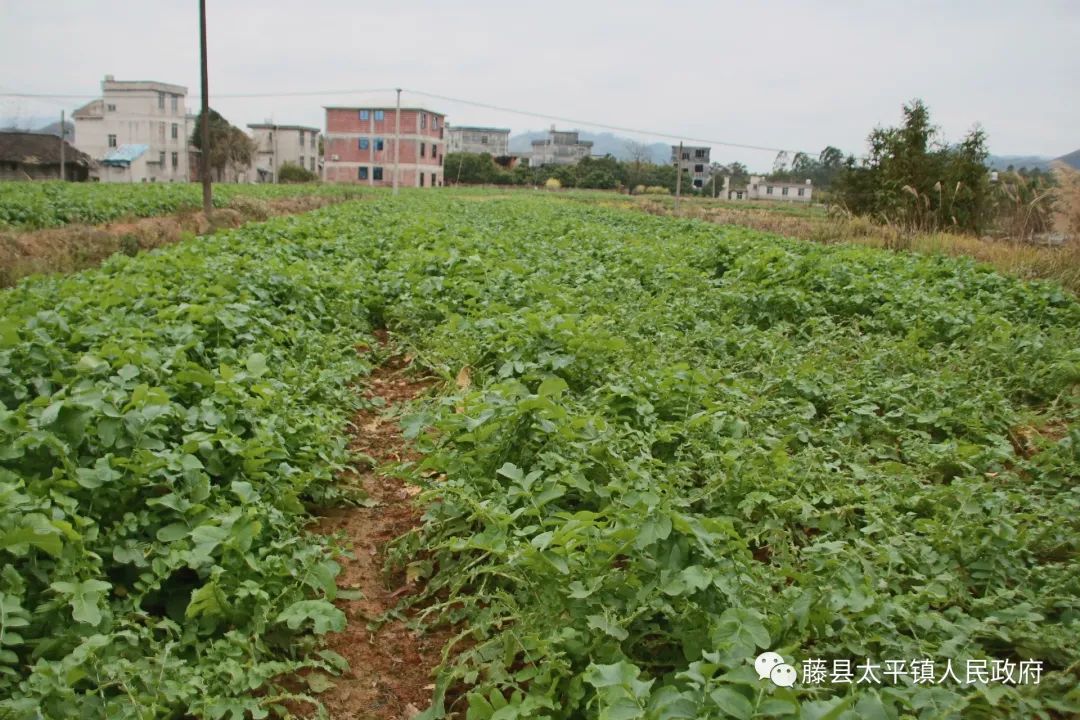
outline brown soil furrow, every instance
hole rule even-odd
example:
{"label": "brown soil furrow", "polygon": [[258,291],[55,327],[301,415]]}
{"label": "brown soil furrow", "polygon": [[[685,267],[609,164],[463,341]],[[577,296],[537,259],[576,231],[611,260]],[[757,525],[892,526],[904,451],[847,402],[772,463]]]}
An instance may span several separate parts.
{"label": "brown soil furrow", "polygon": [[388,577],[384,572],[386,544],[419,524],[420,514],[411,501],[417,489],[379,471],[383,464],[417,459],[403,438],[400,427],[390,415],[399,406],[426,391],[434,381],[411,375],[408,361],[397,356],[378,369],[370,376],[366,396],[385,400],[385,409],[360,412],[354,420],[352,449],[374,459],[374,467],[355,467],[356,479],[376,504],[372,507],[343,508],[330,511],[316,526],[320,533],[344,532],[355,558],[343,560],[338,586],[361,591],[361,600],[341,600],[336,603],[346,614],[348,622],[346,629],[329,637],[329,647],[347,658],[351,667],[342,677],[334,678],[335,686],[320,696],[334,720],[397,720],[411,717],[429,705],[433,690],[434,674],[447,633],[416,635],[400,620],[392,619],[370,630],[369,624],[397,606],[403,597],[415,589],[406,586],[403,577]]}

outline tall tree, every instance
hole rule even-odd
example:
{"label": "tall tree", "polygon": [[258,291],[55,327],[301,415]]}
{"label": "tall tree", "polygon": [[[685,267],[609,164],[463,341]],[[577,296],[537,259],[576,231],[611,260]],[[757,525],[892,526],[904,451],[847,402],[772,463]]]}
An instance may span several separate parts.
{"label": "tall tree", "polygon": [[191,145],[200,151],[200,162],[208,162],[211,169],[220,180],[226,168],[237,170],[251,166],[256,150],[256,146],[253,140],[239,128],[232,125],[221,115],[210,107],[209,114],[210,153],[203,152],[201,131],[202,115],[201,111],[196,119],[195,128],[190,141]]}
{"label": "tall tree", "polygon": [[948,145],[931,122],[929,110],[920,99],[903,106],[903,121],[899,127],[874,129],[868,138],[869,154],[860,164],[850,157],[836,182],[837,198],[853,213],[883,218],[913,230],[958,229],[980,232],[989,210],[986,134],[977,126],[957,145]]}

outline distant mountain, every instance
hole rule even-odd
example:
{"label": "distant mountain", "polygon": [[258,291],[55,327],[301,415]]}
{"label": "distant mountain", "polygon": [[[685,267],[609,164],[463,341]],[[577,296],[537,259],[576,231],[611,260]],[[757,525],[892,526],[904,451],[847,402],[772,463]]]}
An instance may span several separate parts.
{"label": "distant mountain", "polygon": [[1016,170],[1025,167],[1029,170],[1033,170],[1037,168],[1043,170],[1049,170],[1053,158],[1041,156],[1007,155],[991,155],[987,162],[991,169],[1001,171],[1005,171],[1011,164]]}
{"label": "distant mountain", "polygon": [[1066,164],[1075,169],[1080,170],[1080,150],[1077,150],[1060,157],[1056,159]]}
{"label": "distant mountain", "polygon": [[12,131],[37,132],[37,129],[50,123],[59,124],[57,116],[24,116],[17,115],[13,116],[0,116],[0,129]]}
{"label": "distant mountain", "polygon": [[[34,131],[38,133],[54,135],[57,137],[61,136],[59,120],[57,121],[41,127]],[[66,137],[69,141],[74,137],[74,126],[73,122],[65,121]]]}
{"label": "distant mountain", "polygon": [[[599,133],[580,131],[579,138],[584,141],[590,141],[594,143],[592,150],[594,155],[605,155],[609,154],[620,160],[632,160],[627,144],[635,141],[630,138],[619,136],[609,132]],[[531,131],[510,137],[509,148],[512,153],[530,152],[532,140],[541,140],[547,137],[547,131]],[[660,142],[646,144],[650,161],[659,164],[665,164],[670,161],[672,145]]]}

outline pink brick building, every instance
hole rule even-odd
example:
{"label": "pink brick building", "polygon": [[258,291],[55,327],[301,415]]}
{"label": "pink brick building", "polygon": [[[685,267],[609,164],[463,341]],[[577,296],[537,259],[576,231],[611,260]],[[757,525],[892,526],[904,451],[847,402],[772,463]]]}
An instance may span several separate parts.
{"label": "pink brick building", "polygon": [[[371,185],[392,186],[394,170],[395,107],[326,107],[326,128],[324,153],[325,180],[332,182],[349,182]],[[399,187],[435,187],[443,185],[443,163],[445,151],[444,132],[445,115],[421,108],[401,108],[400,126]]]}

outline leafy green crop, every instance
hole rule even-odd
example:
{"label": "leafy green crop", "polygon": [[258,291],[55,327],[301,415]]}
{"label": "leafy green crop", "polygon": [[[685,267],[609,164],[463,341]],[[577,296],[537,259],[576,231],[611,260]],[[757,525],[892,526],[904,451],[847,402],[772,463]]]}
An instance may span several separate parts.
{"label": "leafy green crop", "polygon": [[[356,401],[347,380],[366,371],[351,349],[371,327],[387,323],[447,379],[471,366],[471,386],[423,404],[404,424],[427,458],[404,472],[424,489],[424,525],[397,543],[396,558],[427,583],[419,624],[450,622],[462,633],[439,678],[432,716],[445,708],[475,720],[521,717],[694,718],[1052,717],[1079,713],[1080,567],[1078,384],[1080,380],[1080,304],[1053,285],[1009,280],[966,261],[799,243],[748,231],[605,209],[551,197],[406,193],[372,203],[342,205],[108,263],[98,271],[25,283],[0,295],[0,687],[0,708],[18,716],[225,716],[260,715],[274,700],[273,678],[307,663],[335,666],[311,638],[343,622],[334,607],[334,549],[303,532],[303,502],[333,499],[332,472],[345,460],[344,421]],[[890,684],[772,687],[749,664],[765,648],[791,659],[1042,659],[1039,685]]]}
{"label": "leafy green crop", "polygon": [[352,347],[368,328],[358,266],[369,265],[342,243],[337,249],[306,240],[302,223],[285,219],[131,258],[117,257],[96,271],[27,283],[0,295],[0,715],[19,717],[170,717],[180,710],[204,717],[264,717],[276,695],[253,696],[280,675],[306,665],[338,669],[343,661],[332,653],[310,654],[310,634],[342,628],[345,616],[328,601],[336,595],[336,550],[304,531],[304,504],[336,498],[332,474],[347,459],[342,427],[358,400],[346,383],[366,370]]}
{"label": "leafy green crop", "polygon": [[[189,209],[200,209],[202,204],[201,186],[194,183],[168,183],[124,184],[37,182],[5,182],[0,185],[0,228],[9,227],[32,229],[61,226],[71,223],[98,224],[129,217],[151,217]],[[214,205],[223,208],[235,196],[265,199],[311,194],[331,195],[355,192],[355,188],[339,185],[239,185],[217,184],[214,190]]]}
{"label": "leafy green crop", "polygon": [[[429,455],[415,476],[429,505],[423,530],[401,542],[401,559],[429,576],[427,618],[460,623],[464,642],[441,680],[470,690],[453,708],[475,719],[521,717],[1020,717],[1079,712],[1080,604],[1077,385],[1080,380],[1080,305],[1054,285],[1019,283],[963,261],[801,243],[700,224],[515,199],[401,214],[385,224],[413,250],[389,259],[380,273],[387,321],[415,339],[421,356],[445,365],[447,375],[472,366],[472,388],[429,407],[408,424]],[[1041,659],[1045,669],[1039,685],[914,684],[774,688],[748,665],[765,648],[792,658],[889,659]],[[1013,449],[1019,427],[1050,427],[1033,455]]]}

